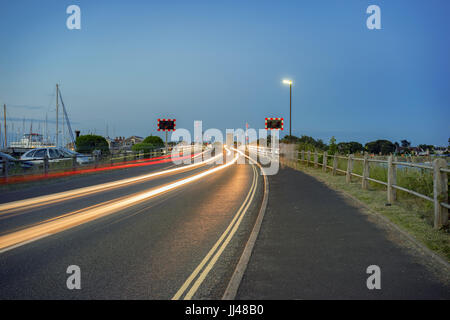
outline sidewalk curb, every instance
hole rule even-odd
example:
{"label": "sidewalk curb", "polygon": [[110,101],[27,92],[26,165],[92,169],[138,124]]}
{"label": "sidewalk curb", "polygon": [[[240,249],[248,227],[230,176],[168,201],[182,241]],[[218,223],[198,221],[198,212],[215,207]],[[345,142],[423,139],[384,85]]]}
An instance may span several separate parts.
{"label": "sidewalk curb", "polygon": [[[254,226],[240,258],[233,274],[224,293],[222,300],[234,300],[245,272],[253,250],[255,244],[260,230],[267,206],[268,201],[269,185],[268,180],[266,175],[262,175],[264,176],[264,192],[263,201]],[[258,162],[257,166],[259,166],[262,173],[263,171]]]}

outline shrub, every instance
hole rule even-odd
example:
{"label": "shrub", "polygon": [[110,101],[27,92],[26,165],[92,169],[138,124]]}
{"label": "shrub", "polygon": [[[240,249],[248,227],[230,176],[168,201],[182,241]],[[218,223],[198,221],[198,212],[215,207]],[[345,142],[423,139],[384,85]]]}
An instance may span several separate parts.
{"label": "shrub", "polygon": [[143,143],[138,143],[132,146],[132,151],[137,152],[142,152],[147,153],[151,152],[156,148],[154,144],[142,142]]}
{"label": "shrub", "polygon": [[162,147],[164,146],[164,142],[160,137],[156,136],[154,136],[150,135],[144,139],[143,144],[151,144],[156,148]]}
{"label": "shrub", "polygon": [[104,137],[96,135],[88,134],[90,135],[84,135],[77,137],[76,142],[75,140],[76,151],[82,153],[91,153],[95,150],[101,150],[102,154],[109,154],[109,148],[108,143]]}
{"label": "shrub", "polygon": [[391,142],[387,140],[378,140],[367,143],[366,142],[365,148],[369,153],[378,154],[380,153],[386,155],[394,152],[396,148],[394,144]]}

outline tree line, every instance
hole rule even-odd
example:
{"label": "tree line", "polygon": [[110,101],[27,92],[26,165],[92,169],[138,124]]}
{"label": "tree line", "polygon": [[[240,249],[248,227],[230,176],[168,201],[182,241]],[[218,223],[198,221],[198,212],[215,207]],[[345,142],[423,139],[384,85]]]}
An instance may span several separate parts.
{"label": "tree line", "polygon": [[[382,139],[368,142],[364,145],[355,141],[337,143],[334,135],[327,144],[321,139],[315,139],[309,136],[303,135],[300,137],[286,135],[280,142],[285,143],[293,143],[298,145],[299,150],[312,151],[319,150],[328,152],[328,154],[333,154],[337,153],[342,154],[350,154],[367,152],[373,154],[380,154],[385,155],[393,153],[411,153],[413,149],[410,142],[407,140],[401,140],[400,143]],[[435,147],[431,145],[422,144],[417,147],[424,151],[428,150],[432,153]],[[450,144],[450,137],[449,139],[449,146]]]}
{"label": "tree line", "polygon": [[[75,142],[75,147],[76,151],[82,153],[86,154],[90,154],[96,150],[100,150],[103,155],[109,154],[109,145],[107,141],[103,136],[90,134],[86,135],[82,135],[78,137]],[[164,141],[159,137],[150,135],[144,139],[142,143],[138,143],[132,146],[131,150],[135,152],[142,152],[146,153],[151,152],[159,148],[164,147]]]}

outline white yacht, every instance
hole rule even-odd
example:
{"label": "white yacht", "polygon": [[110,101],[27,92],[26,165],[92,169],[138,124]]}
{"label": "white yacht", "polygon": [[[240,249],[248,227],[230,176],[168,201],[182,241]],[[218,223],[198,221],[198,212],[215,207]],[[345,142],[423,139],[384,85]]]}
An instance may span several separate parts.
{"label": "white yacht", "polygon": [[20,141],[11,142],[10,147],[13,148],[23,148],[32,149],[36,148],[52,146],[51,144],[44,142],[43,136],[42,134],[34,133],[30,133],[28,134],[24,134]]}

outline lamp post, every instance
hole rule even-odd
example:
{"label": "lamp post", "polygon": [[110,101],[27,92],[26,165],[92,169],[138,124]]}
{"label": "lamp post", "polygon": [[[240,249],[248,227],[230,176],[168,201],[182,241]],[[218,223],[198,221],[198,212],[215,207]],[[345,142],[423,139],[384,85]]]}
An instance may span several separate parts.
{"label": "lamp post", "polygon": [[285,84],[289,84],[290,90],[290,104],[289,121],[289,136],[292,137],[292,127],[291,122],[292,104],[292,80],[288,80],[286,79],[282,81]]}

